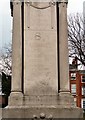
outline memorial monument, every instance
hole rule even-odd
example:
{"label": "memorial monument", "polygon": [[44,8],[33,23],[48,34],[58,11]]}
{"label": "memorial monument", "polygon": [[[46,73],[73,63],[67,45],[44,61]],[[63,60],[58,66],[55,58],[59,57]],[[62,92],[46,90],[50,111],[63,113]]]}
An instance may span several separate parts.
{"label": "memorial monument", "polygon": [[18,0],[15,0],[11,1],[11,12],[13,19],[13,27],[12,58],[12,88],[11,93],[9,97],[9,101],[8,108],[3,109],[3,118],[30,118],[34,119],[41,118],[39,119],[50,118],[48,119],[57,118],[82,118],[82,109],[76,107],[72,96],[69,90],[69,69],[68,56],[68,52],[67,19],[67,0],[60,0],[56,1],[52,0],[44,1],[38,1],[28,0],[22,1]]}

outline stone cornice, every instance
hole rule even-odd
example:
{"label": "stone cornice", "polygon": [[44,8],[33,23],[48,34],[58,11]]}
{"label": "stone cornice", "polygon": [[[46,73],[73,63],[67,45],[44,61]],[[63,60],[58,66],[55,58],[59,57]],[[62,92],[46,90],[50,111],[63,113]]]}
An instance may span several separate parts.
{"label": "stone cornice", "polygon": [[10,3],[11,15],[13,18],[13,5],[22,4],[21,1],[22,0],[10,0]]}
{"label": "stone cornice", "polygon": [[10,0],[10,2],[21,2],[21,0]]}
{"label": "stone cornice", "polygon": [[63,2],[68,3],[68,0],[58,0],[58,2],[63,3]]}

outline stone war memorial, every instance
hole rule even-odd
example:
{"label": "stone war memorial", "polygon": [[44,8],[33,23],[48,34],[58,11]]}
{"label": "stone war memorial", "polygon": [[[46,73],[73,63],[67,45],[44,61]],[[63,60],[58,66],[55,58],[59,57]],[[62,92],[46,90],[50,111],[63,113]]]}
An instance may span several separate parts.
{"label": "stone war memorial", "polygon": [[67,22],[67,8],[68,0],[56,0],[58,1],[50,0],[46,0],[48,1],[42,0],[35,1],[31,0],[22,0],[24,1],[17,0],[13,0],[10,2],[11,8],[11,14],[13,18],[12,50],[12,77],[11,94],[10,94],[7,107],[3,109],[2,118],[21,118],[30,118],[31,120],[40,119],[47,119],[51,120],[55,118],[57,119],[62,118],[82,118],[83,114],[82,109],[76,107],[73,96],[71,95],[69,87],[69,72],[68,51],[68,43]]}

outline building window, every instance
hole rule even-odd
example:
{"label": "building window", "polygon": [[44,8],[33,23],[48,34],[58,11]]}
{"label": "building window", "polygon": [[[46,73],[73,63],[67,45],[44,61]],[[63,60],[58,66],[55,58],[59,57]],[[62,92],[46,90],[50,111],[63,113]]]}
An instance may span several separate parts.
{"label": "building window", "polygon": [[71,93],[74,95],[76,95],[76,84],[71,84]]}
{"label": "building window", "polygon": [[71,73],[71,80],[76,80],[76,73]]}
{"label": "building window", "polygon": [[84,97],[81,101],[81,106],[84,110],[85,108],[85,99]]}
{"label": "building window", "polygon": [[76,98],[74,98],[74,102],[76,102]]}
{"label": "building window", "polygon": [[84,82],[85,82],[85,75],[82,75],[81,77],[81,81]]}
{"label": "building window", "polygon": [[82,88],[82,95],[84,95],[85,97],[85,85],[83,85]]}

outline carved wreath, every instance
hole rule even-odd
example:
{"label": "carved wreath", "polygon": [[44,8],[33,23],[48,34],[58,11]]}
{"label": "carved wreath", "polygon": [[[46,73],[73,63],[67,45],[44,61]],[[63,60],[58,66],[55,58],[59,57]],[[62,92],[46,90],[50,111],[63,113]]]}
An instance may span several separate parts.
{"label": "carved wreath", "polygon": [[44,3],[44,6],[41,6],[37,5],[39,6],[35,5],[38,3],[39,4],[43,4],[39,2],[28,2],[29,5],[37,9],[45,9],[50,7],[56,4],[54,3],[56,2],[51,2],[53,1],[49,2],[48,1],[48,6],[47,4],[45,5]]}

